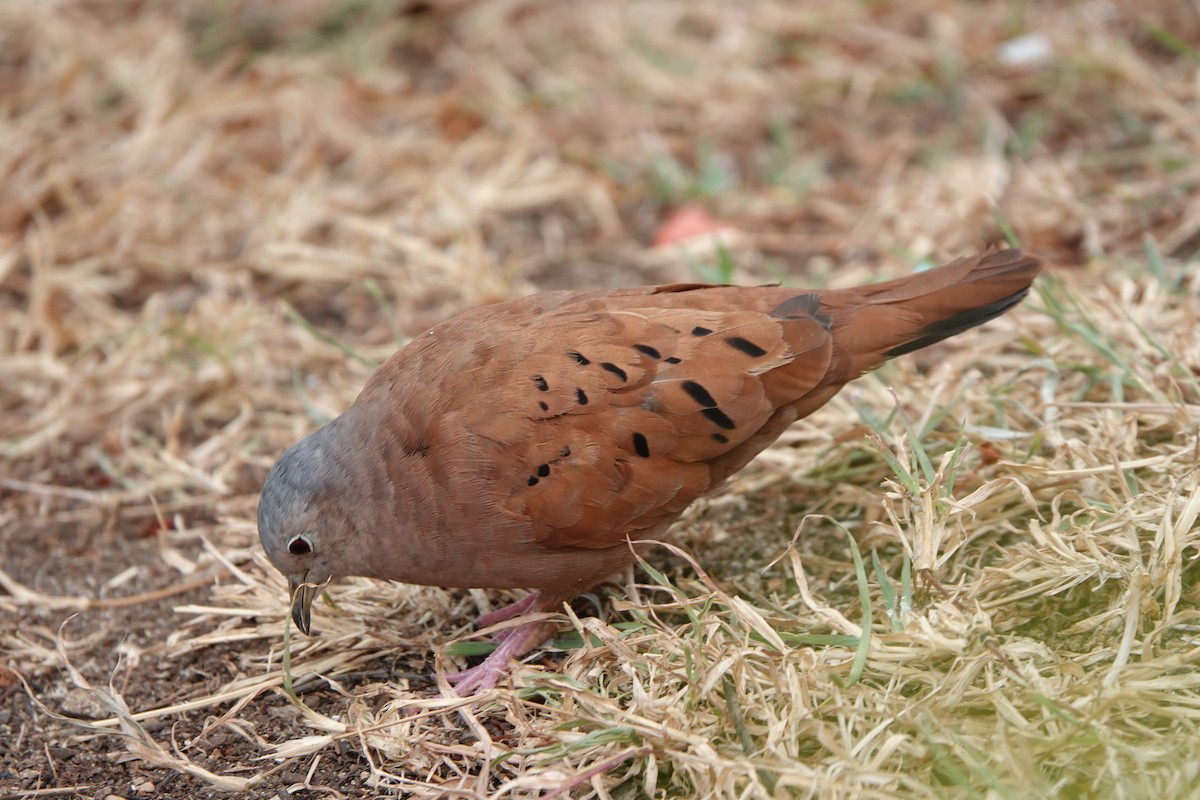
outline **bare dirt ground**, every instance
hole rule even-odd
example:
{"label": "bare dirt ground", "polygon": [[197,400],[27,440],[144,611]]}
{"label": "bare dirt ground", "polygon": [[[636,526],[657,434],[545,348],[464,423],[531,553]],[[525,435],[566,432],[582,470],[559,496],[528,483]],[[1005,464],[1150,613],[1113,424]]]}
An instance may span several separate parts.
{"label": "bare dirt ground", "polygon": [[[882,797],[1186,797],[1200,779],[1199,624],[1200,307],[1200,8],[1193,2],[635,2],[301,0],[0,2],[0,797]],[[253,516],[264,475],[282,450],[348,405],[372,368],[409,337],[459,310],[541,289],[690,280],[846,285],[905,273],[1007,239],[1042,255],[1051,268],[1023,308],[981,330],[889,365],[792,429],[724,492],[693,509],[646,564],[563,614],[561,641],[534,654],[481,704],[462,704],[437,677],[464,664],[475,615],[518,595],[344,581],[315,609],[317,636],[285,639],[285,589],[258,549]],[[683,209],[724,232],[655,245]]]}

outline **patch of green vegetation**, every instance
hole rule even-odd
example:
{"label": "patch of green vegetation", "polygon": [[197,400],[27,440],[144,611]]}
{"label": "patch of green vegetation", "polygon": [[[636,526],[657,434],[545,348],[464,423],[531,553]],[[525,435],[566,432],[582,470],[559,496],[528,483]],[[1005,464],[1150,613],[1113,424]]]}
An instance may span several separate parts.
{"label": "patch of green vegetation", "polygon": [[1176,35],[1159,26],[1147,24],[1143,29],[1155,42],[1170,51],[1197,64],[1200,64],[1200,51]]}
{"label": "patch of green vegetation", "polygon": [[700,281],[707,283],[724,284],[732,284],[734,280],[734,273],[736,264],[730,251],[721,244],[717,242],[712,259],[703,258],[687,257],[688,266]]}
{"label": "patch of green vegetation", "polygon": [[696,153],[696,167],[689,167],[668,153],[657,153],[650,162],[649,169],[650,188],[654,197],[665,204],[676,205],[688,200],[712,199],[724,196],[738,187],[739,181],[734,161],[729,155],[717,150],[711,143],[700,143]]}
{"label": "patch of green vegetation", "polygon": [[1026,111],[1019,116],[1015,126],[1015,135],[1008,140],[1006,148],[1007,154],[1010,158],[1021,159],[1031,157],[1039,147],[1043,146],[1052,128],[1052,123],[1049,117],[1041,110],[1034,108]]}
{"label": "patch of green vegetation", "polygon": [[806,196],[817,186],[829,177],[826,160],[819,155],[805,154],[797,142],[794,131],[797,124],[781,118],[776,118],[769,123],[767,143],[755,153],[761,179],[764,184],[787,190],[795,200]]}

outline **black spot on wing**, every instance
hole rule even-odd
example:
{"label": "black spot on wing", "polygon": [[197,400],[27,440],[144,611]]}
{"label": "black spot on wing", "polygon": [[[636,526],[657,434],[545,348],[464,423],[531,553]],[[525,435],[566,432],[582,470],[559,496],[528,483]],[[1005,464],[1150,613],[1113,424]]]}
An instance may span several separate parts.
{"label": "black spot on wing", "polygon": [[697,403],[706,408],[715,408],[718,404],[709,392],[700,384],[694,381],[685,381],[681,383],[681,388]]}
{"label": "black spot on wing", "polygon": [[639,432],[635,432],[632,437],[633,441],[634,449],[637,455],[643,458],[648,458],[650,454],[648,442],[645,436]]}
{"label": "black spot on wing", "polygon": [[734,349],[739,351],[753,358],[757,358],[765,355],[767,351],[750,341],[742,337],[736,336],[726,337],[725,342]]}
{"label": "black spot on wing", "polygon": [[673,357],[667,357],[664,361],[669,364],[676,364],[681,363],[681,359],[677,357],[671,356]]}
{"label": "black spot on wing", "polygon": [[589,401],[588,396],[582,388],[576,388],[575,392],[577,401],[579,405],[587,405]]}
{"label": "black spot on wing", "polygon": [[548,391],[549,388],[548,383],[542,375],[534,375],[532,379],[534,384],[539,391]]}
{"label": "black spot on wing", "polygon": [[692,335],[700,337],[709,335],[714,332],[710,329],[701,326],[696,326],[691,331]]}
{"label": "black spot on wing", "polygon": [[652,359],[657,360],[661,358],[660,352],[655,348],[649,345],[641,344],[633,344],[634,349],[638,350]]}
{"label": "black spot on wing", "polygon": [[601,368],[615,375],[623,383],[627,381],[627,373],[620,367],[610,362],[601,362],[600,364]]}
{"label": "black spot on wing", "polygon": [[550,472],[550,468],[549,464],[542,464],[538,466],[536,471],[538,477],[547,477]]}
{"label": "black spot on wing", "polygon": [[712,422],[722,429],[731,430],[737,427],[731,418],[718,408],[705,408],[701,413]]}
{"label": "black spot on wing", "polygon": [[569,351],[567,356],[581,365],[588,365],[591,363],[589,359],[577,351]]}

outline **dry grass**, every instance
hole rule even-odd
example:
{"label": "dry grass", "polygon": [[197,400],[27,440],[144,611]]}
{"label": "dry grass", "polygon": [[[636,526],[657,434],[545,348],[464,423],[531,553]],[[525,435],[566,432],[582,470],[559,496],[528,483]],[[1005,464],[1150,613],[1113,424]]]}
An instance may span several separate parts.
{"label": "dry grass", "polygon": [[[1194,2],[936,3],[518,2],[86,2],[0,3],[0,580],[0,692],[38,699],[15,742],[41,728],[53,745],[109,735],[141,765],[186,774],[176,791],[320,786],[326,763],[350,764],[362,790],[398,796],[569,797],[1179,797],[1200,781],[1200,470],[1200,280],[1200,80],[1200,8]],[[576,635],[560,665],[539,656],[477,706],[423,679],[456,657],[439,649],[497,596],[348,580],[316,612],[320,636],[283,643],[285,593],[257,547],[253,511],[264,472],[285,447],[348,404],[371,369],[405,337],[460,309],[544,287],[626,284],[722,273],[735,280],[847,285],[965,251],[1012,236],[1056,265],[1023,308],[994,324],[862,380],[789,433],[721,496],[693,509],[649,562],[619,585],[604,616],[563,618]],[[646,245],[666,210],[694,200],[739,229],[729,259],[683,256]],[[154,631],[154,602],[184,593],[164,641],[105,649],[105,614],[122,608]],[[208,652],[221,654],[217,681],[140,708],[124,698]],[[67,786],[47,748],[48,769],[11,766],[12,792]],[[92,723],[56,724],[70,683],[101,706]],[[252,755],[224,760],[204,739],[220,727],[236,733]],[[146,533],[152,564],[105,556]],[[1045,57],[1015,64],[1004,53],[1027,34]],[[299,708],[299,726],[286,732],[263,721],[275,708]],[[152,722],[191,719],[194,734],[181,740]],[[37,571],[39,552],[74,578]]]}

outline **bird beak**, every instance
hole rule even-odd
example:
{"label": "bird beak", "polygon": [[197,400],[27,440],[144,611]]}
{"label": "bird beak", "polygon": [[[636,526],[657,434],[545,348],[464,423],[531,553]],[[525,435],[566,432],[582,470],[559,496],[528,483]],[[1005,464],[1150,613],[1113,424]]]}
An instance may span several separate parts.
{"label": "bird beak", "polygon": [[318,584],[306,582],[308,571],[300,575],[288,575],[289,592],[291,599],[291,616],[298,629],[305,634],[309,634],[311,625],[311,606],[320,588]]}

